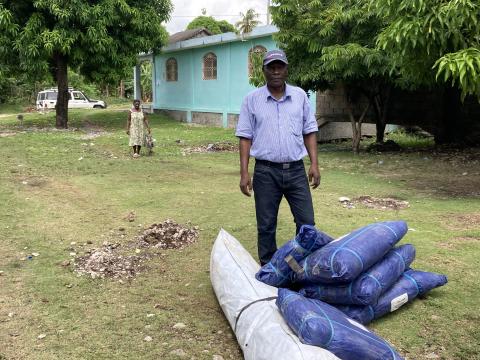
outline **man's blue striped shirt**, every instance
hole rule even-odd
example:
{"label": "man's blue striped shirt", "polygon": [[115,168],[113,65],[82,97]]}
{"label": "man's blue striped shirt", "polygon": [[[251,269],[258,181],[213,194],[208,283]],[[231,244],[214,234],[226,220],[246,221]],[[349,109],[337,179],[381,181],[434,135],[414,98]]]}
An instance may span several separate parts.
{"label": "man's blue striped shirt", "polygon": [[305,92],[300,88],[286,84],[284,96],[278,100],[271,95],[266,85],[251,92],[244,98],[241,109],[235,135],[252,140],[252,146],[250,150],[250,156],[260,160],[266,160],[280,163],[301,160],[307,153],[303,138],[303,135],[318,131],[318,127],[314,114],[311,110],[309,100]]}

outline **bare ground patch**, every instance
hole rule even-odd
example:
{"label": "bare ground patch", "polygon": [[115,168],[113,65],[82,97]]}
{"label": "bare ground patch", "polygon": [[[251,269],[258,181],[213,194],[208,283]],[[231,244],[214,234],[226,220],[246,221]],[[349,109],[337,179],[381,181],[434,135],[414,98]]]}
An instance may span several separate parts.
{"label": "bare ground patch", "polygon": [[[379,170],[380,176],[390,179],[402,181],[410,187],[436,195],[449,197],[454,196],[480,198],[480,148],[455,149],[451,148],[439,148],[438,150],[418,153],[419,157],[416,160],[404,162],[400,159],[400,165],[391,165]],[[388,164],[387,160],[384,165]]]}
{"label": "bare ground patch", "polygon": [[[153,257],[161,255],[160,250],[171,249],[182,249],[191,244],[197,241],[199,233],[196,226],[178,224],[174,220],[168,219],[163,222],[158,224],[153,224],[142,232],[141,234],[131,241],[123,245],[119,243],[105,243],[99,248],[92,249],[86,251],[85,255],[74,258],[74,271],[81,275],[86,275],[92,278],[129,279],[146,270],[147,268],[146,262]],[[70,262],[66,262],[62,265],[68,266]]]}
{"label": "bare ground patch", "polygon": [[450,214],[445,216],[444,224],[447,229],[452,230],[458,231],[463,230],[473,230],[477,229],[480,230],[480,213],[476,212],[475,213],[463,214]]}
{"label": "bare ground patch", "polygon": [[470,236],[464,236],[462,237],[455,237],[447,241],[442,242],[438,243],[438,246],[442,248],[449,249],[453,249],[464,244],[480,243],[480,237]]}
{"label": "bare ground patch", "polygon": [[84,127],[80,129],[86,133],[80,136],[81,141],[82,140],[91,140],[95,138],[110,134],[101,127],[99,126],[86,121]]}
{"label": "bare ground patch", "polygon": [[17,132],[11,131],[5,130],[7,131],[0,131],[0,138],[9,137],[11,137],[17,135]]}

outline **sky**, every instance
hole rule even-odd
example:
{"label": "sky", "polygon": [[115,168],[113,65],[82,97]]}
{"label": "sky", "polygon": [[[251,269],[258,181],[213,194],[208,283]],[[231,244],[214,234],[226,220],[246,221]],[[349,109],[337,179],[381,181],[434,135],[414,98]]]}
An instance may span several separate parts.
{"label": "sky", "polygon": [[196,17],[201,15],[202,8],[206,8],[206,15],[211,16],[217,20],[226,20],[234,25],[241,18],[239,14],[241,12],[245,13],[249,8],[253,8],[260,15],[258,20],[262,23],[258,25],[266,25],[267,11],[268,0],[244,0],[240,1],[230,0],[171,0],[174,6],[174,10],[171,15],[171,20],[166,25],[167,31],[171,34],[185,30],[187,25]]}

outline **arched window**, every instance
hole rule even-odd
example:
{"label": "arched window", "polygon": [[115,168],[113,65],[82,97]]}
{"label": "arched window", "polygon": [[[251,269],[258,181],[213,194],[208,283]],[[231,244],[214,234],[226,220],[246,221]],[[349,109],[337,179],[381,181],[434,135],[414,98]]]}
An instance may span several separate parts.
{"label": "arched window", "polygon": [[207,53],[203,58],[203,80],[210,80],[217,79],[217,56],[213,53]]}
{"label": "arched window", "polygon": [[177,62],[175,58],[169,58],[166,62],[166,81],[178,81],[178,69]]}
{"label": "arched window", "polygon": [[249,50],[248,61],[248,76],[251,77],[252,77],[253,71],[253,66],[252,57],[255,56],[259,56],[263,57],[263,56],[267,51],[268,50],[264,47],[260,45],[257,45]]}

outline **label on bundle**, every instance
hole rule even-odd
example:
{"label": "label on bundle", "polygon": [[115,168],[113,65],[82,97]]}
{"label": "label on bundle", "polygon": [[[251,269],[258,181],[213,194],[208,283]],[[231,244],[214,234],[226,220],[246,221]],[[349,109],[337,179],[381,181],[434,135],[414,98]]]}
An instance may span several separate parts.
{"label": "label on bundle", "polygon": [[390,312],[392,312],[396,310],[406,303],[408,302],[408,295],[409,294],[405,293],[391,300],[391,308]]}
{"label": "label on bundle", "polygon": [[350,235],[350,233],[349,233],[347,234],[346,234],[334,240],[329,243],[330,244],[340,241],[348,235]]}
{"label": "label on bundle", "polygon": [[347,318],[348,321],[353,325],[367,332],[370,332],[366,327],[359,323],[351,319]]}
{"label": "label on bundle", "polygon": [[298,263],[293,256],[289,255],[284,259],[289,266],[294,272],[298,274],[302,274],[304,271],[303,269]]}

